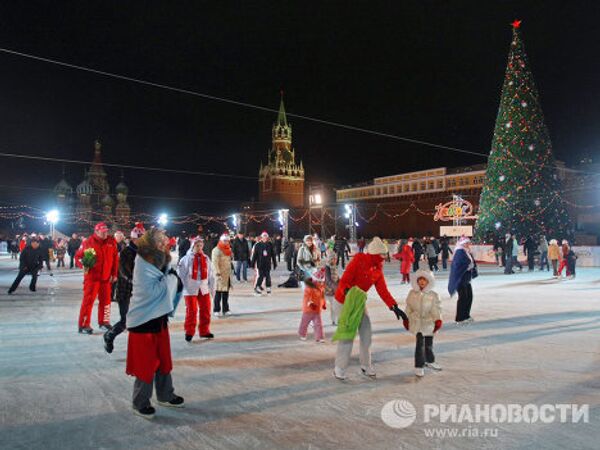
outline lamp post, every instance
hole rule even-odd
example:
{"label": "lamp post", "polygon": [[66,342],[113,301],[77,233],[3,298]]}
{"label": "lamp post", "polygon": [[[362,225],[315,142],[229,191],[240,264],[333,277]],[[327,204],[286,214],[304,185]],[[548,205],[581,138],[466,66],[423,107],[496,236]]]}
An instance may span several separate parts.
{"label": "lamp post", "polygon": [[322,184],[319,191],[318,189],[311,186],[310,190],[309,201],[309,215],[308,234],[312,234],[313,230],[312,225],[312,212],[313,208],[320,208],[321,212],[321,233],[320,233],[323,238],[323,224],[324,214],[323,203]]}
{"label": "lamp post", "polygon": [[282,234],[282,238],[283,242],[288,242],[289,234],[289,209],[280,209],[278,212],[278,220],[281,226]]}
{"label": "lamp post", "polygon": [[51,239],[54,240],[55,238],[55,226],[56,224],[59,220],[59,211],[55,209],[50,211],[46,214],[46,219],[47,221],[50,225],[50,231]]}
{"label": "lamp post", "polygon": [[357,238],[356,227],[357,227],[356,212],[356,204],[344,204],[345,212],[344,216],[348,221],[348,225],[345,227],[349,230],[350,238],[350,242],[356,242]]}

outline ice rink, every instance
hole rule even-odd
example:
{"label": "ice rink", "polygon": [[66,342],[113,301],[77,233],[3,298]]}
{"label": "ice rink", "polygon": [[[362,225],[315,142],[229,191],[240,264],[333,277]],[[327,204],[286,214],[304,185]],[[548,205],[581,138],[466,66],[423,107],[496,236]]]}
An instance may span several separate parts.
{"label": "ice rink", "polygon": [[[157,407],[156,419],[148,421],[131,414],[132,379],[124,373],[127,334],[117,337],[113,354],[106,354],[98,330],[92,337],[76,333],[82,282],[81,271],[56,270],[54,278],[43,272],[35,295],[27,291],[28,277],[13,296],[5,294],[16,272],[16,264],[4,256],[0,261],[0,449],[264,449],[563,448],[598,448],[600,440],[600,269],[579,269],[576,280],[554,280],[545,272],[522,273],[511,276],[502,275],[498,268],[487,267],[474,283],[473,325],[460,327],[453,323],[456,301],[446,293],[447,273],[437,277],[444,308],[444,326],[434,340],[434,352],[444,370],[417,380],[413,373],[414,337],[406,332],[372,289],[367,305],[373,322],[373,357],[378,379],[369,380],[358,374],[357,344],[347,383],[331,377],[336,345],[328,341],[334,329],[329,323],[329,311],[324,312],[328,342],[323,344],[297,339],[301,299],[300,289],[275,289],[273,297],[253,297],[249,285],[235,285],[229,300],[234,316],[213,320],[214,341],[184,342],[182,304],[170,326],[174,364],[173,377],[176,393],[185,397],[186,409],[176,410]],[[443,423],[436,419],[424,424],[423,405],[530,404],[589,404],[589,423]],[[382,406],[393,400],[408,400],[417,410],[416,422],[401,430],[386,425],[381,417]],[[387,264],[386,273],[391,293],[403,304],[409,287],[399,285],[398,265]],[[497,436],[474,437],[490,429],[496,429]],[[118,321],[118,308],[113,304],[112,322]],[[449,436],[454,428],[465,436]],[[434,430],[447,435],[428,436]],[[278,271],[275,282],[285,275]]]}

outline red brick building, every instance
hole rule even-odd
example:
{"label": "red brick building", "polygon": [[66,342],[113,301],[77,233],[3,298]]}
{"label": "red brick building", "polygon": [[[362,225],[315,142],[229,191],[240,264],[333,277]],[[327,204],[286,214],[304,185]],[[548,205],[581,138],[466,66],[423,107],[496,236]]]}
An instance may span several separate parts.
{"label": "red brick building", "polygon": [[295,150],[292,146],[292,126],[287,121],[282,97],[277,119],[272,128],[272,147],[268,154],[267,165],[261,164],[259,172],[259,203],[281,208],[300,208],[304,206],[304,169],[301,161],[296,165]]}

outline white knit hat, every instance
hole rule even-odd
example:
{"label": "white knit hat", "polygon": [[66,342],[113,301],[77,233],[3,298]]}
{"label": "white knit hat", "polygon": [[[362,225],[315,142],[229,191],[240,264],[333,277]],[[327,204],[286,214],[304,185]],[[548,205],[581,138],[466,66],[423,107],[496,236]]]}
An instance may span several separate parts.
{"label": "white knit hat", "polygon": [[263,238],[267,237],[268,238],[269,236],[267,232],[265,231],[263,231],[260,236]]}
{"label": "white knit hat", "polygon": [[309,234],[304,236],[303,241],[305,244],[309,239],[312,240],[313,240],[313,236]]}
{"label": "white knit hat", "polygon": [[135,239],[137,239],[141,237],[145,232],[146,231],[144,227],[143,223],[139,222],[137,223],[136,223],[134,228],[131,230],[130,234],[130,238]]}
{"label": "white knit hat", "polygon": [[382,241],[379,237],[374,237],[367,247],[367,252],[368,254],[377,255],[387,254],[388,251]]}
{"label": "white knit hat", "polygon": [[230,239],[230,238],[229,234],[225,233],[223,233],[220,237],[220,241],[229,241]]}

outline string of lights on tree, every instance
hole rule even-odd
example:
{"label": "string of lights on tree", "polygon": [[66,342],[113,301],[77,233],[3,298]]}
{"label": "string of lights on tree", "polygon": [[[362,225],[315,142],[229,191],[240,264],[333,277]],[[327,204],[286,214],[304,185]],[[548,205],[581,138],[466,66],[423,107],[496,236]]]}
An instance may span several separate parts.
{"label": "string of lights on tree", "polygon": [[538,94],[520,34],[521,20],[512,23],[513,34],[507,66],[484,185],[482,190],[475,236],[481,240],[487,240],[499,232],[515,232],[521,236],[537,235],[541,233],[568,238],[572,237],[573,227],[560,193],[561,188],[552,151],[552,146],[541,108]]}

